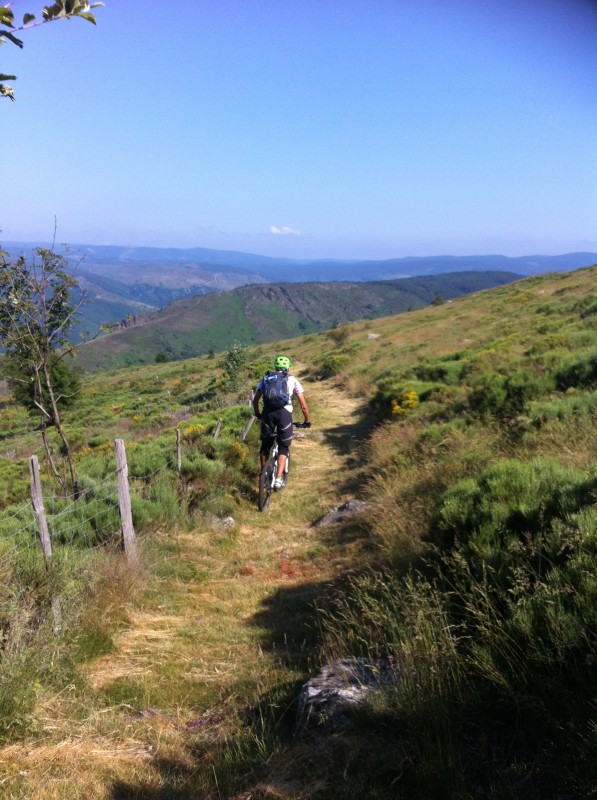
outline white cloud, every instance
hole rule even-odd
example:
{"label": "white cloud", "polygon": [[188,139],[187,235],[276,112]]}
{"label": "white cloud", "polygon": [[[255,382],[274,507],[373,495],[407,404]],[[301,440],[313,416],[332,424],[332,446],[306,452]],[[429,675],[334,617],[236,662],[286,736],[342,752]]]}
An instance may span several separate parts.
{"label": "white cloud", "polygon": [[300,231],[291,228],[287,226],[279,227],[274,225],[270,225],[270,232],[272,235],[285,236],[300,236]]}

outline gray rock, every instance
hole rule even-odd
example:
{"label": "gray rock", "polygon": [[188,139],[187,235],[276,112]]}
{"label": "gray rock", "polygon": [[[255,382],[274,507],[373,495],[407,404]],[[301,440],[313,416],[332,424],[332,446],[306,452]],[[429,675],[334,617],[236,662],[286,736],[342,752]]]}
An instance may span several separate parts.
{"label": "gray rock", "polygon": [[395,683],[399,677],[399,669],[388,660],[367,660],[360,658],[338,660],[323,667],[318,675],[307,682],[301,689],[298,700],[297,729],[299,733],[312,729],[344,729],[351,726],[349,710],[359,703],[373,691]]}
{"label": "gray rock", "polygon": [[323,527],[343,522],[348,518],[363,511],[368,507],[366,502],[355,499],[349,499],[349,500],[333,509],[327,514],[315,523],[315,527]]}
{"label": "gray rock", "polygon": [[220,533],[224,533],[233,529],[236,524],[234,518],[230,516],[223,518],[212,516],[210,523],[212,529]]}

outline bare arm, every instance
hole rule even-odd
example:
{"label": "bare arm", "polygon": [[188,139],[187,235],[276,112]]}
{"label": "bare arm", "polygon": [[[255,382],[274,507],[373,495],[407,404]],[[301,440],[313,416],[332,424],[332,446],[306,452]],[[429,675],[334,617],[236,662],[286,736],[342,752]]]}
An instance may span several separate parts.
{"label": "bare arm", "polygon": [[304,419],[305,423],[310,423],[310,414],[306,400],[304,394],[300,393],[297,396],[300,404]]}

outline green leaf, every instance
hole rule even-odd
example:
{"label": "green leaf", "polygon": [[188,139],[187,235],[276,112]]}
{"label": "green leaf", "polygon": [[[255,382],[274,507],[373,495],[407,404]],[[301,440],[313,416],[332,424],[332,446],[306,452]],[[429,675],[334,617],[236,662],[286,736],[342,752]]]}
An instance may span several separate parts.
{"label": "green leaf", "polygon": [[31,22],[35,20],[35,15],[31,13],[26,13],[23,18],[23,25],[27,25]]}
{"label": "green leaf", "polygon": [[42,10],[42,15],[46,21],[49,21],[57,18],[66,16],[64,9],[64,2],[60,0],[59,1],[49,6],[45,6]]}
{"label": "green leaf", "polygon": [[13,27],[12,22],[14,18],[13,12],[8,8],[4,6],[0,6],[0,23],[9,27]]}
{"label": "green leaf", "polygon": [[89,21],[93,24],[95,25],[96,24],[96,20],[94,15],[88,12],[79,12],[81,13],[76,13],[76,16],[85,19]]}
{"label": "green leaf", "polygon": [[0,73],[0,81],[7,80],[15,80],[17,79],[15,75],[9,75]]}

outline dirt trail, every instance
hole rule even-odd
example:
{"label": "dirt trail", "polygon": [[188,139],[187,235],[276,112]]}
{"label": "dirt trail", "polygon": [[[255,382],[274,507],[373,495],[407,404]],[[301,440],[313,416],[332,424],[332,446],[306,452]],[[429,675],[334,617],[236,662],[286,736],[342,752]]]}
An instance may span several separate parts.
{"label": "dirt trail", "polygon": [[[211,530],[164,533],[172,550],[171,571],[159,564],[164,577],[156,577],[151,565],[152,552],[146,553],[151,586],[128,612],[129,626],[116,638],[114,650],[86,668],[91,694],[106,693],[110,700],[104,711],[91,713],[82,723],[75,723],[61,697],[46,710],[47,741],[41,747],[11,748],[11,763],[20,763],[20,774],[31,774],[26,786],[31,798],[61,797],[62,788],[76,779],[86,791],[68,797],[110,798],[109,790],[100,788],[113,780],[151,780],[154,759],[166,750],[183,760],[189,732],[225,725],[226,707],[237,704],[245,686],[254,694],[256,685],[265,693],[277,682],[282,659],[276,648],[284,641],[287,677],[302,643],[291,639],[308,603],[312,587],[331,580],[343,569],[347,549],[337,545],[312,522],[348,497],[340,481],[349,458],[355,454],[359,402],[327,382],[314,385],[308,395],[314,427],[297,433],[292,449],[292,474],[287,488],[272,497],[268,511],[260,514],[255,504],[243,511],[234,537]],[[115,687],[121,687],[122,703],[114,705]]]}
{"label": "dirt trail", "polygon": [[[238,537],[229,555],[219,552],[217,535],[201,532],[199,549],[197,531],[177,534],[178,543],[198,574],[209,576],[203,585],[184,584],[173,597],[171,586],[166,589],[164,601],[151,610],[144,609],[131,612],[131,626],[119,636],[117,651],[94,664],[89,676],[92,687],[98,689],[121,677],[140,676],[163,669],[165,664],[172,666],[173,646],[182,658],[180,639],[187,632],[193,639],[193,651],[179,666],[195,679],[220,685],[233,683],[238,672],[246,672],[247,660],[256,656],[254,631],[247,627],[247,621],[257,615],[277,586],[331,578],[342,566],[342,553],[332,557],[321,544],[321,534],[313,526],[314,521],[346,498],[339,490],[339,479],[351,450],[351,437],[357,423],[358,401],[326,383],[317,384],[317,398],[308,398],[314,422],[312,429],[296,431],[292,449],[292,472],[287,488],[272,496],[268,510],[262,514],[256,508],[257,486],[254,507],[243,514]],[[197,650],[206,654],[197,658]]]}

